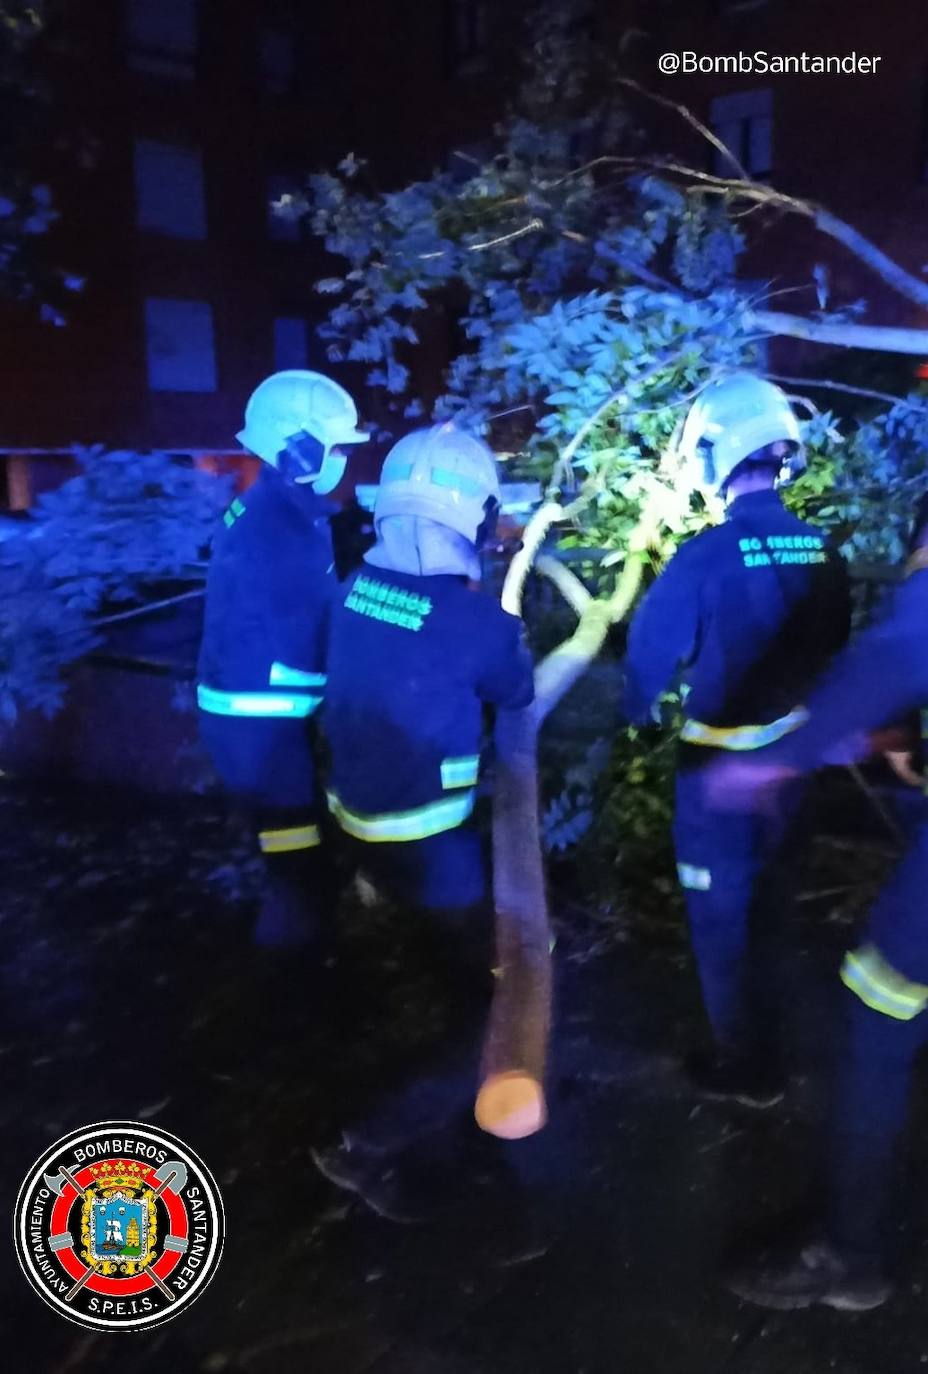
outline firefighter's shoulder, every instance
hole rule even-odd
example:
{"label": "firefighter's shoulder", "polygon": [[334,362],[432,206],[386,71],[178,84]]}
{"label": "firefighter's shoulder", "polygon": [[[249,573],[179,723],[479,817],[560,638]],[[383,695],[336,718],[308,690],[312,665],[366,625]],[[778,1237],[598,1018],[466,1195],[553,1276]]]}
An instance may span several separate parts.
{"label": "firefighter's shoulder", "polygon": [[704,566],[710,566],[730,550],[737,547],[737,535],[728,523],[709,526],[684,540],[679,544],[665,564],[664,574],[670,573],[674,576],[691,575]]}

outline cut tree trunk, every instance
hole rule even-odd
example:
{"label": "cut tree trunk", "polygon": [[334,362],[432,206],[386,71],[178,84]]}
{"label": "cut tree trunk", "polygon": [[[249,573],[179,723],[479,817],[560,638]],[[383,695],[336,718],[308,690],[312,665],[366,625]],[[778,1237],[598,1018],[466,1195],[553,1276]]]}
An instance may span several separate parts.
{"label": "cut tree trunk", "polygon": [[[538,559],[538,570],[549,576],[581,618],[573,635],[544,659],[535,672],[536,697],[531,706],[519,711],[499,711],[495,727],[496,767],[493,815],[494,896],[497,949],[496,987],[490,1013],[475,1115],[480,1128],[503,1139],[520,1139],[538,1132],[548,1119],[544,1084],[552,1017],[551,933],[541,840],[538,770],[538,737],[543,720],[598,656],[612,624],[623,618],[635,600],[643,575],[645,538],[635,538],[613,596],[607,601],[595,601],[574,575],[551,560]],[[639,533],[652,527],[643,521]],[[524,569],[516,571],[524,582]]]}

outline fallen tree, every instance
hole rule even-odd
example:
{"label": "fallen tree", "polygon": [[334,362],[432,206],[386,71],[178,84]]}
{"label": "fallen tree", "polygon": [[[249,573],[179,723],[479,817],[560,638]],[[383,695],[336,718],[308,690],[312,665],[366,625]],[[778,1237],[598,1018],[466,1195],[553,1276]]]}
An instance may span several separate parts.
{"label": "fallen tree", "polygon": [[[670,556],[679,542],[714,517],[674,483],[674,438],[687,407],[712,378],[735,367],[764,371],[763,348],[771,338],[792,337],[831,347],[927,355],[928,330],[884,327],[861,316],[860,302],[831,302],[814,261],[804,281],[757,285],[739,280],[739,262],[748,238],[791,216],[808,224],[921,309],[928,300],[928,287],[828,210],[752,181],[735,161],[731,178],[712,176],[647,150],[631,113],[627,80],[602,80],[602,57],[572,24],[572,4],[542,4],[531,20],[525,85],[492,139],[427,179],[383,193],[362,161],[350,154],[333,174],[315,175],[286,211],[305,214],[343,270],[316,285],[332,301],[324,331],[331,360],[361,363],[399,429],[426,413],[483,429],[514,476],[543,478],[548,499],[529,525],[504,587],[504,606],[518,614],[530,569],[550,577],[579,615],[575,633],[538,666],[535,707],[497,722],[494,839],[499,978],[487,1043],[477,1119],[502,1135],[528,1134],[544,1121],[543,1076],[550,1012],[549,928],[539,821],[538,735],[545,717],[596,657],[612,624],[628,611],[645,574]],[[848,553],[870,563],[896,559],[914,494],[923,488],[928,406],[920,392],[897,396],[822,378],[789,387],[804,414],[809,470],[788,497],[798,511],[825,526]],[[451,350],[441,395],[422,393],[414,367],[424,314],[438,304],[458,318],[460,344]],[[545,561],[545,541],[553,535],[563,544],[610,550],[585,586]],[[859,403],[855,421],[842,427],[814,398],[829,389]],[[776,309],[776,298],[787,291],[812,297],[809,313]],[[724,152],[718,138],[688,111],[674,105],[686,122]]]}

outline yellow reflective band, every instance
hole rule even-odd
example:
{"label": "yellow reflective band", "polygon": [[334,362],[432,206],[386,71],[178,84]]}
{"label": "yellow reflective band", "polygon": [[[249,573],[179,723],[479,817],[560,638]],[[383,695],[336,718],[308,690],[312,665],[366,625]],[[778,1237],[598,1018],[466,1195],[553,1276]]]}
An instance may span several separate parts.
{"label": "yellow reflective band", "polygon": [[251,692],[228,693],[199,684],[197,688],[198,707],[206,713],[229,716],[268,718],[305,718],[312,714],[321,703],[321,697],[304,694],[278,694]]}
{"label": "yellow reflective band", "polygon": [[478,780],[479,764],[479,755],[445,759],[441,765],[441,774],[442,786],[444,790],[475,786]]}
{"label": "yellow reflective band", "polygon": [[873,1010],[898,1020],[909,1021],[921,1013],[928,1004],[928,986],[910,980],[893,968],[874,945],[868,945],[846,955],[840,974],[843,984]]}
{"label": "yellow reflective band", "polygon": [[679,880],[683,889],[698,891],[709,891],[712,885],[711,873],[709,869],[698,867],[692,865],[680,863],[677,867]]}
{"label": "yellow reflective band", "polygon": [[302,826],[276,830],[267,830],[259,832],[259,842],[263,853],[282,853],[310,849],[319,846],[322,842],[318,827],[314,825]]}
{"label": "yellow reflective band", "polygon": [[758,749],[777,741],[801,726],[808,720],[808,712],[803,708],[798,708],[787,715],[766,725],[749,725],[737,727],[715,727],[691,719],[684,722],[680,735],[681,739],[688,743],[719,748],[731,751],[748,751]]}
{"label": "yellow reflective band", "polygon": [[327,675],[323,673],[313,673],[293,668],[275,661],[270,668],[269,683],[273,686],[312,687],[323,689],[327,682]]}
{"label": "yellow reflective band", "polygon": [[421,840],[457,827],[472,814],[475,797],[473,790],[461,796],[445,799],[409,811],[383,814],[378,816],[360,815],[345,807],[334,793],[328,793],[330,811],[342,830],[353,837],[370,843],[407,842]]}

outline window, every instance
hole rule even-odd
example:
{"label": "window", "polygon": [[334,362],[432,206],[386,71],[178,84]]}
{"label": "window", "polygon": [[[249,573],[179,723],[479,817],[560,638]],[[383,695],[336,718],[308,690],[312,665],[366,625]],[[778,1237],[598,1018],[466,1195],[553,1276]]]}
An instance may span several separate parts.
{"label": "window", "polygon": [[274,318],[274,362],[275,370],[284,370],[294,368],[306,368],[308,364],[308,333],[306,321],[302,317],[287,316]]}
{"label": "window", "polygon": [[269,94],[279,96],[288,94],[293,86],[295,71],[295,52],[293,35],[282,29],[266,28],[261,30],[258,54],[262,88]]}
{"label": "window", "polygon": [[202,158],[198,150],[150,140],[136,140],[134,153],[137,217],[139,228],[182,239],[203,240],[207,233]]}
{"label": "window", "polygon": [[[764,177],[772,171],[773,98],[771,89],[762,89],[735,93],[715,98],[710,106],[710,123],[715,134],[726,146],[750,175]],[[720,152],[715,153],[715,173],[728,178],[737,174],[731,161]]]}
{"label": "window", "polygon": [[189,79],[194,75],[194,61],[197,50],[197,0],[127,0],[126,21],[130,66],[159,75]]}
{"label": "window", "polygon": [[487,0],[446,0],[445,23],[449,71],[455,75],[463,75],[483,69],[486,65],[489,31],[489,5]]}
{"label": "window", "polygon": [[218,389],[212,309],[206,301],[160,298],[148,298],[145,303],[145,324],[149,386],[152,391],[201,393],[212,392]]}
{"label": "window", "polygon": [[297,179],[285,174],[273,174],[267,178],[267,231],[270,239],[277,242],[299,242],[302,237],[301,221],[299,216],[284,209],[274,209],[284,197],[301,195],[301,188]]}

